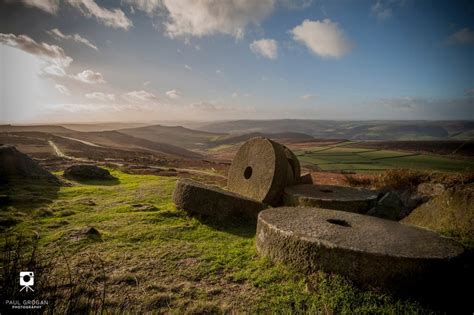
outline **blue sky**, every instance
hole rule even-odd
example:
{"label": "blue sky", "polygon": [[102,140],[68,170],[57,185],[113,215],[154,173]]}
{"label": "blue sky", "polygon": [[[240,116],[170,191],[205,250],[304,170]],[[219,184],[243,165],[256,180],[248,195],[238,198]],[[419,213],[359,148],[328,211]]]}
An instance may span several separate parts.
{"label": "blue sky", "polygon": [[23,0],[0,3],[1,101],[0,122],[61,122],[248,119],[278,118],[351,119],[474,119],[474,3],[470,1],[426,1],[404,0],[372,1],[251,0],[205,1],[179,0],[133,0],[111,1],[85,0]]}

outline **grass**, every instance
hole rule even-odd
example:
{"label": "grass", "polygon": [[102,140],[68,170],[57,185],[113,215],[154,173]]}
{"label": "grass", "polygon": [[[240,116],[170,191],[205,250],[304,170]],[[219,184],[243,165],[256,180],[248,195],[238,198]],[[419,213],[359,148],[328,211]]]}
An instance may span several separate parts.
{"label": "grass", "polygon": [[[218,224],[212,221],[189,216],[180,210],[176,210],[171,197],[177,178],[146,175],[130,175],[117,171],[111,171],[119,182],[113,185],[103,185],[97,182],[74,184],[68,187],[61,187],[54,199],[47,203],[9,206],[1,211],[15,213],[21,210],[23,221],[7,229],[7,235],[39,236],[38,245],[41,251],[54,253],[61,249],[71,270],[94,282],[95,277],[104,283],[105,306],[112,312],[120,310],[133,313],[154,312],[191,313],[251,312],[288,314],[286,313],[411,313],[427,311],[418,302],[397,299],[389,295],[359,290],[348,281],[340,276],[321,273],[305,276],[279,264],[275,264],[257,255],[255,247],[255,226],[236,223]],[[100,233],[100,237],[73,238],[74,233],[86,227],[95,227]],[[104,270],[100,274],[90,273],[86,267],[91,258],[99,261]],[[57,265],[58,272],[67,276],[67,267],[64,262]]]}
{"label": "grass", "polygon": [[376,171],[400,168],[423,170],[431,170],[455,172],[474,171],[474,161],[470,160],[461,160],[425,154],[412,154],[386,150],[380,150],[353,148],[347,148],[343,146],[320,146],[308,148],[304,150],[295,152],[303,165],[312,165],[326,171]]}

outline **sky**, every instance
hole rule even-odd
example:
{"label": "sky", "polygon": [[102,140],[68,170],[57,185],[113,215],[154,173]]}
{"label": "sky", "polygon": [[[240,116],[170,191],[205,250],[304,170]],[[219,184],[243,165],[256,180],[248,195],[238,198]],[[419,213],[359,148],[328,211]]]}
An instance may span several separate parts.
{"label": "sky", "polygon": [[124,0],[110,1],[88,0],[0,0],[0,123],[101,122],[139,122],[173,120],[206,120],[305,118],[311,119],[362,120],[378,119],[391,120],[474,120],[474,1],[358,0]]}

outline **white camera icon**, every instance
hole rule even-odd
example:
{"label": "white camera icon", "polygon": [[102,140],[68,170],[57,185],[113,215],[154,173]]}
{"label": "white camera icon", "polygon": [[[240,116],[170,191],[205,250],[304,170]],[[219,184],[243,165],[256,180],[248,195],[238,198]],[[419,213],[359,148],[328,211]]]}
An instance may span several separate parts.
{"label": "white camera icon", "polygon": [[25,271],[27,272],[20,272],[20,285],[23,286],[33,286],[34,284],[34,273],[30,271]]}

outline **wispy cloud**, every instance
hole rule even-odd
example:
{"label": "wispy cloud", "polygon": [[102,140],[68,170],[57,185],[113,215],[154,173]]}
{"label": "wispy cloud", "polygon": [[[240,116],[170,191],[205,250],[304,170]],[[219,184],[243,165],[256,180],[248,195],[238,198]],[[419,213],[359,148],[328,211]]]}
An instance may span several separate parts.
{"label": "wispy cloud", "polygon": [[130,5],[132,9],[136,9],[145,12],[149,15],[151,16],[157,14],[159,10],[163,8],[163,1],[161,0],[122,0],[122,2]]}
{"label": "wispy cloud", "polygon": [[103,75],[99,72],[95,72],[92,70],[87,69],[77,74],[72,76],[75,79],[85,83],[91,84],[104,83],[106,82],[103,77]]}
{"label": "wispy cloud", "polygon": [[312,94],[307,94],[300,96],[301,99],[306,100],[310,100],[316,98],[316,95]]}
{"label": "wispy cloud", "polygon": [[50,75],[63,76],[67,74],[65,68],[69,67],[73,59],[67,55],[61,47],[54,45],[50,45],[46,43],[39,43],[28,36],[24,35],[17,35],[0,33],[0,44],[2,44],[17,48],[30,54],[37,56],[46,63],[45,67],[43,68],[43,72]]}
{"label": "wispy cloud", "polygon": [[[58,11],[59,7],[59,1],[57,0],[20,0],[19,2],[23,3],[25,6],[39,9],[43,11],[51,14],[55,14]],[[17,1],[19,0],[7,0],[6,2],[8,3],[12,3]]]}
{"label": "wispy cloud", "polygon": [[47,31],[47,33],[59,40],[72,40],[78,43],[84,44],[85,45],[95,50],[98,50],[97,46],[93,45],[89,40],[83,37],[78,34],[68,35],[63,34],[59,29],[56,28],[51,30]]}
{"label": "wispy cloud", "polygon": [[449,44],[473,44],[474,42],[474,31],[469,28],[465,28],[461,29],[452,34],[448,37],[447,42]]}
{"label": "wispy cloud", "polygon": [[100,22],[107,26],[114,28],[121,28],[127,30],[133,26],[133,22],[128,18],[122,10],[118,8],[112,9],[108,9],[100,6],[93,0],[67,0],[69,4],[76,8],[80,10],[83,15],[87,17],[94,17]]}
{"label": "wispy cloud", "polygon": [[275,60],[278,56],[278,46],[277,41],[276,41],[272,39],[260,39],[262,40],[257,40],[252,42],[249,46],[251,51],[256,54],[264,57],[270,59]]}
{"label": "wispy cloud", "polygon": [[163,4],[168,16],[165,25],[166,32],[171,38],[193,36],[199,37],[216,34],[227,34],[238,38],[242,38],[248,25],[251,24],[257,25],[274,10],[276,0],[261,0],[257,1],[251,0],[229,1],[206,1],[184,0],[163,0]]}
{"label": "wispy cloud", "polygon": [[133,91],[126,93],[123,95],[126,100],[133,102],[146,102],[155,101],[158,99],[156,95],[150,92],[144,91],[146,90],[141,90],[139,91]]}
{"label": "wispy cloud", "polygon": [[377,0],[371,7],[371,15],[375,17],[380,21],[383,21],[388,19],[391,18],[392,14],[392,9],[389,5],[388,3],[384,2],[381,0]]}
{"label": "wispy cloud", "polygon": [[173,99],[177,99],[181,97],[181,93],[179,91],[172,89],[174,90],[170,90],[165,93],[166,94],[168,98]]}
{"label": "wispy cloud", "polygon": [[323,21],[318,21],[304,20],[301,25],[297,26],[290,31],[295,41],[305,44],[311,52],[324,58],[340,58],[352,50],[352,44],[346,37],[343,31],[339,28],[338,24],[328,19],[324,19]]}
{"label": "wispy cloud", "polygon": [[70,95],[70,93],[69,89],[65,86],[60,84],[56,84],[55,87],[60,93],[66,95]]}
{"label": "wispy cloud", "polygon": [[89,93],[85,94],[85,97],[89,99],[98,100],[104,102],[110,101],[114,101],[115,99],[115,95],[113,94],[108,94],[101,92],[91,92],[93,93]]}

